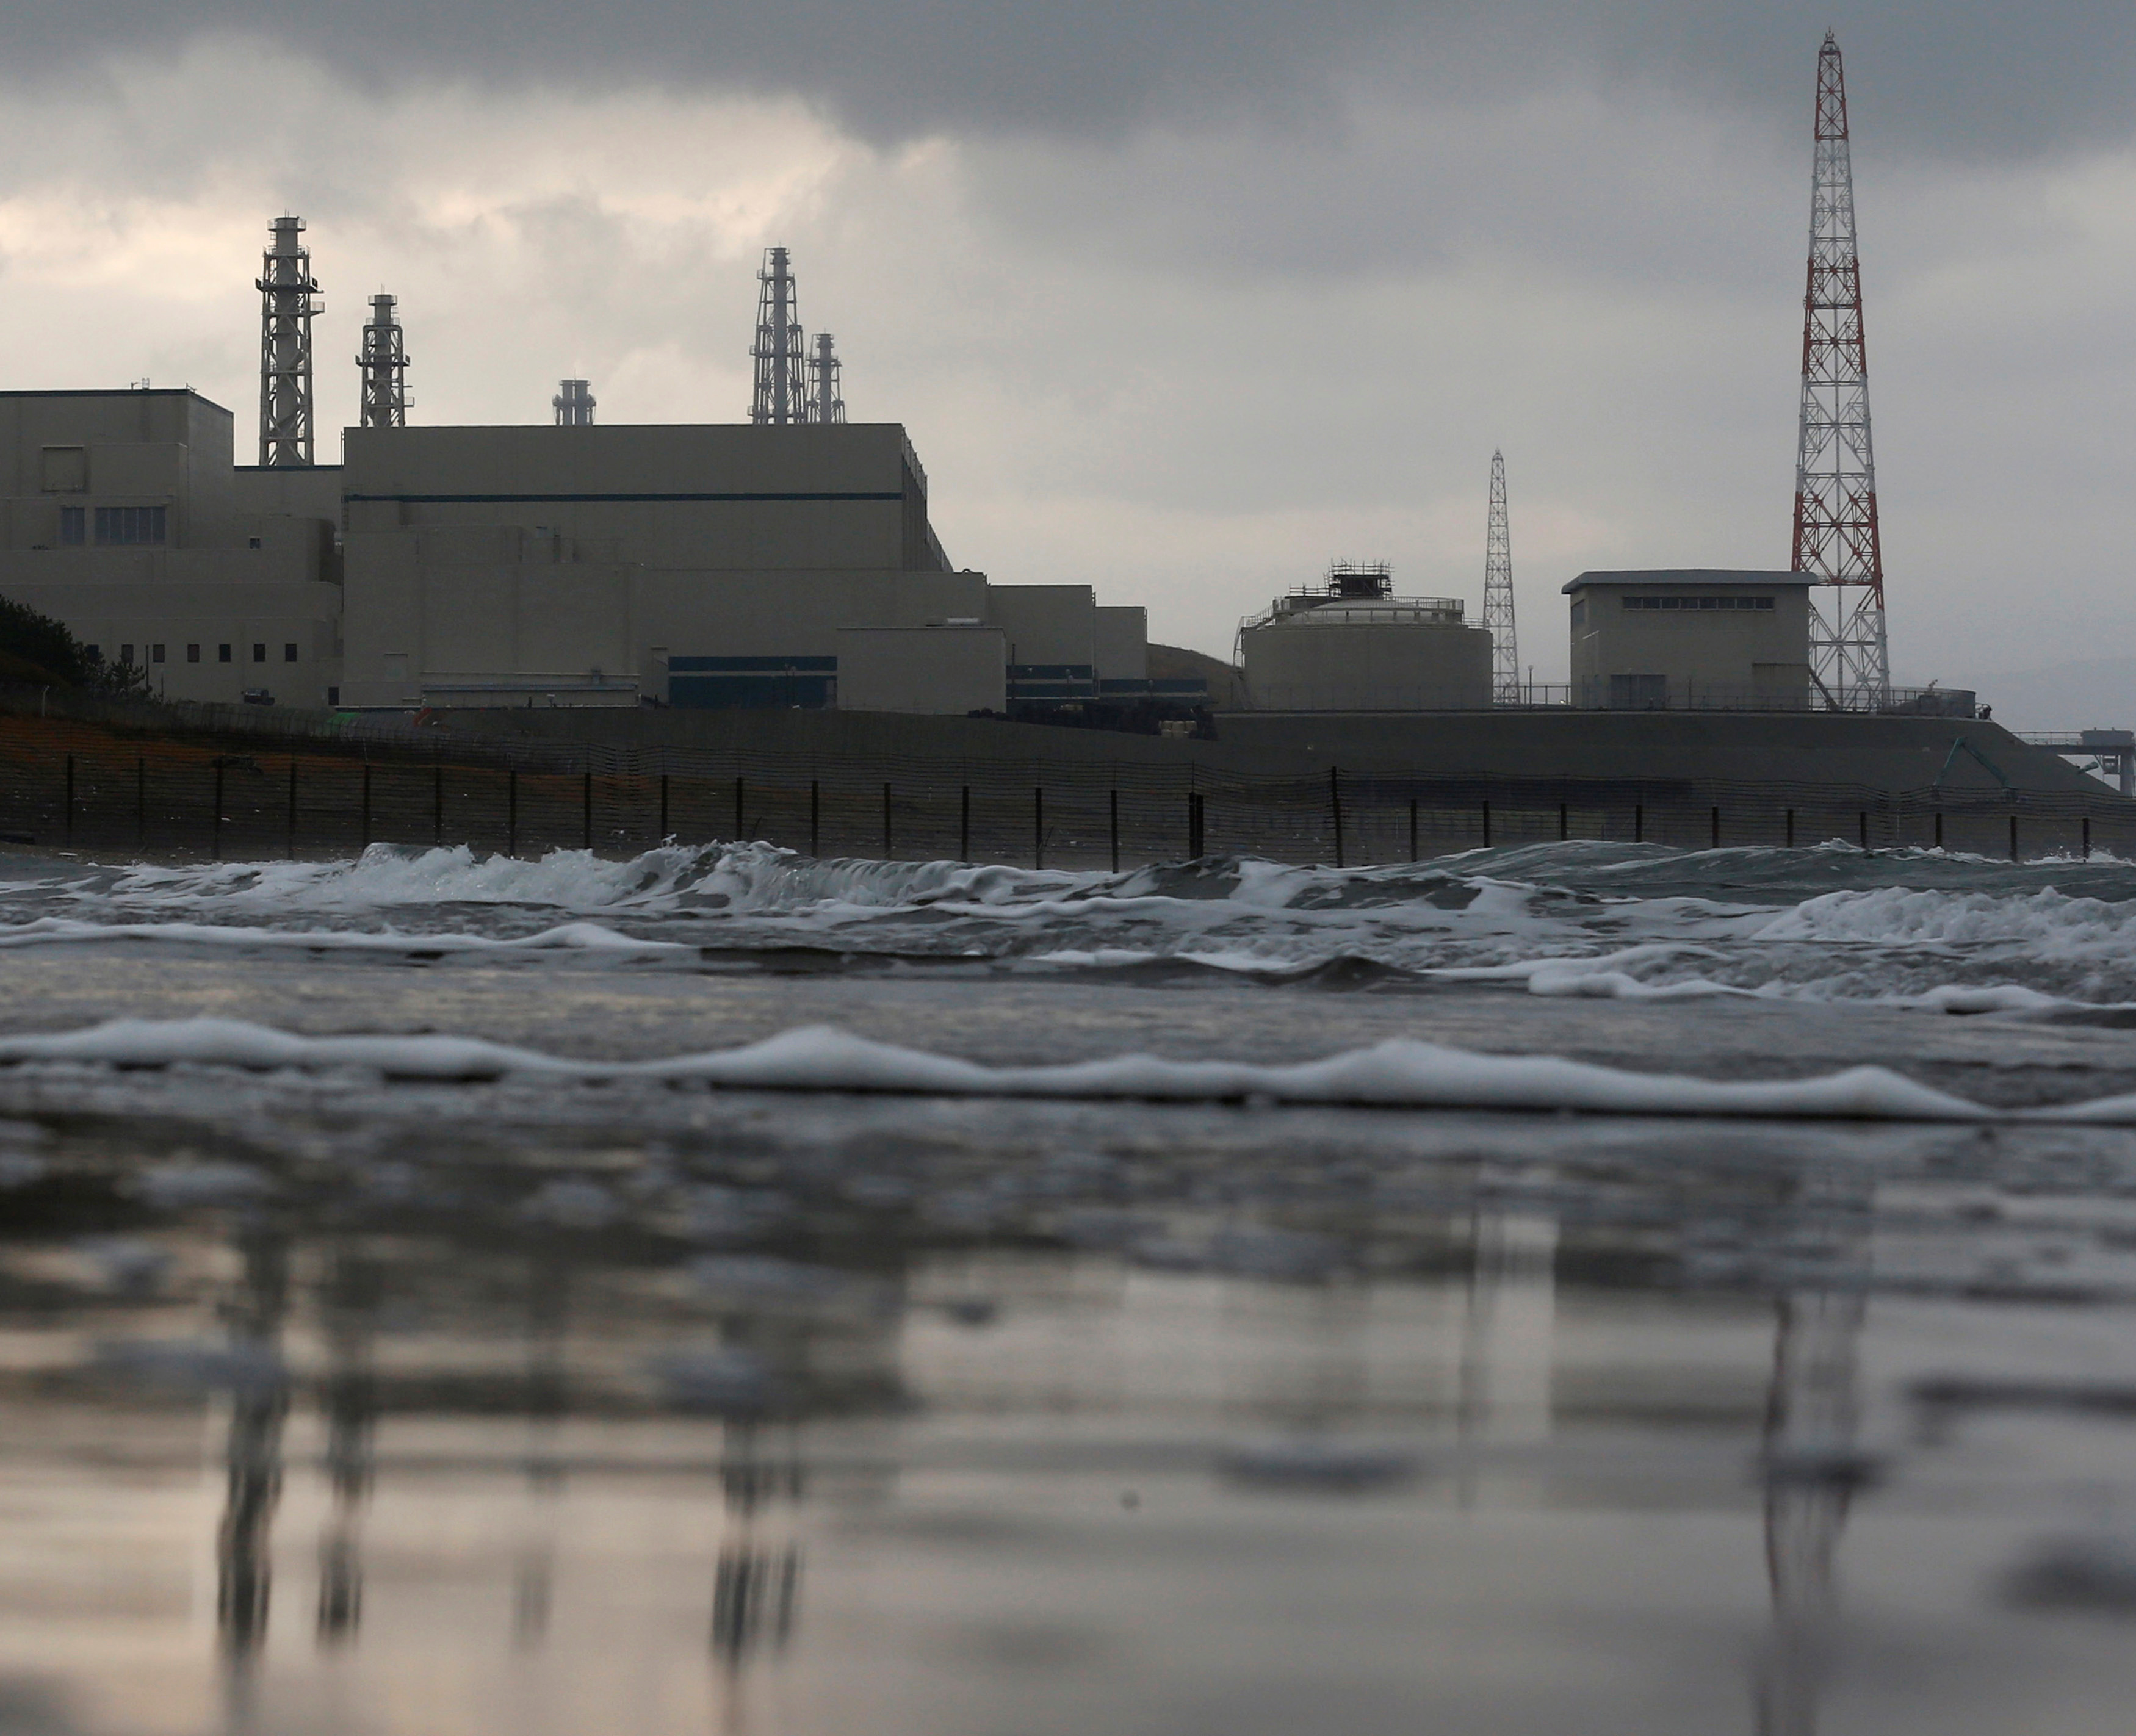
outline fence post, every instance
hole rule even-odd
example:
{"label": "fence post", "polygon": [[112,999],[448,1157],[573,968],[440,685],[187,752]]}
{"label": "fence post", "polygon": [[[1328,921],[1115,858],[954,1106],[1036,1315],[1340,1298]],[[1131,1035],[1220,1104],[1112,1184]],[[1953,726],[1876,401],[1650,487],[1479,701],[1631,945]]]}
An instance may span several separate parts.
{"label": "fence post", "polygon": [[[1119,790],[1115,788],[1109,791],[1109,821],[1111,871],[1116,874],[1119,871]],[[968,803],[968,790],[965,796]]]}
{"label": "fence post", "polygon": [[[745,829],[745,783],[744,776],[737,774],[735,782],[735,812],[733,836],[735,842],[743,841]],[[886,835],[887,837],[887,819],[886,824]],[[886,856],[889,852],[886,845]]]}
{"label": "fence post", "polygon": [[1944,816],[1941,811],[1936,811],[1934,816],[1934,846],[1939,850],[1944,847]]}
{"label": "fence post", "polygon": [[146,776],[145,757],[137,758],[137,796],[136,810],[137,828],[137,846],[145,847],[146,814]]}
{"label": "fence post", "polygon": [[1634,804],[1634,843],[1643,842],[1643,804]]}
{"label": "fence post", "polygon": [[515,766],[507,771],[507,856],[517,856],[517,773]]}
{"label": "fence post", "polygon": [[1560,841],[1569,841],[1569,803],[1560,803],[1558,811]]}
{"label": "fence post", "polygon": [[441,760],[434,765],[434,847],[442,846],[444,788],[444,767]]}
{"label": "fence post", "polygon": [[2010,815],[2008,822],[2010,860],[2014,862],[2020,860],[2017,814],[2013,811]]}
{"label": "fence post", "polygon": [[1483,848],[1489,849],[1492,846],[1492,817],[1490,803],[1487,800],[1481,803],[1482,837]]}
{"label": "fence post", "polygon": [[63,822],[63,836],[67,841],[72,842],[75,802],[75,755],[68,754],[66,759],[65,797]]}
{"label": "fence post", "polygon": [[664,844],[671,836],[669,819],[670,811],[670,774],[663,771],[659,778],[658,841]]}
{"label": "fence post", "polygon": [[224,800],[226,768],[223,756],[218,754],[214,764],[213,811],[211,817],[211,858],[219,861],[221,856],[221,834]]}
{"label": "fence post", "polygon": [[1339,869],[1346,866],[1343,832],[1343,818],[1340,782],[1339,767],[1330,766],[1330,799],[1333,834],[1335,866]]}
{"label": "fence post", "polygon": [[1199,792],[1189,791],[1187,798],[1187,856],[1189,860],[1197,860],[1204,854],[1205,846],[1203,798]]}
{"label": "fence post", "polygon": [[893,852],[892,788],[891,783],[886,782],[882,787],[882,855],[885,861],[891,860]]}
{"label": "fence post", "polygon": [[1044,823],[1043,786],[1034,788],[1034,866],[1040,869],[1043,868],[1043,853],[1045,837]]}
{"label": "fence post", "polygon": [[288,807],[286,826],[286,851],[291,860],[295,859],[297,846],[298,815],[299,757],[292,754],[289,764]]}
{"label": "fence post", "polygon": [[367,848],[371,839],[371,778],[372,767],[367,759],[362,767],[362,790],[361,817],[362,844]]}
{"label": "fence post", "polygon": [[1789,848],[1794,847],[1795,837],[1795,811],[1790,807],[1785,811],[1785,843]]}
{"label": "fence post", "polygon": [[582,848],[590,851],[592,847],[593,831],[592,817],[593,803],[593,774],[590,769],[582,774]]}
{"label": "fence post", "polygon": [[1860,846],[1865,851],[1870,848],[1867,813],[1865,809],[1857,812],[1858,831],[1858,840]]}
{"label": "fence post", "polygon": [[[971,859],[970,830],[971,801],[969,785],[960,785],[959,861],[968,862]],[[1117,868],[1117,798],[1115,793],[1114,803],[1114,822],[1115,829],[1114,856]]]}
{"label": "fence post", "polygon": [[2088,861],[2091,850],[2091,819],[2087,814],[2081,818],[2081,858]]}
{"label": "fence post", "polygon": [[1716,849],[1721,846],[1721,811],[1719,806],[1714,805],[1711,812],[1711,847]]}
{"label": "fence post", "polygon": [[1409,859],[1414,864],[1420,859],[1419,799],[1413,796],[1409,802]]}
{"label": "fence post", "polygon": [[812,779],[810,786],[809,832],[810,840],[810,854],[813,859],[820,856],[819,841],[820,832],[820,782]]}

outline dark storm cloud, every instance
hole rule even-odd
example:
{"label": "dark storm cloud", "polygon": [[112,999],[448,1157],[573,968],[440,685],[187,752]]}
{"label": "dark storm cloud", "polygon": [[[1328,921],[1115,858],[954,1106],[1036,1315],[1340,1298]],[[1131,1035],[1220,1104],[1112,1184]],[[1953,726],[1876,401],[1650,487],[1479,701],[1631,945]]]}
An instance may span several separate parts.
{"label": "dark storm cloud", "polygon": [[[2124,133],[2136,72],[2136,9],[2122,0],[2050,0],[2022,12],[1983,0],[1715,5],[1714,0],[1116,0],[1006,6],[995,0],[785,0],[785,3],[455,0],[28,0],[0,30],[0,48],[17,79],[116,52],[160,56],[201,32],[245,32],[305,51],[365,81],[458,80],[604,85],[624,80],[802,96],[878,139],[944,131],[1093,133],[1242,109],[1306,124],[1358,80],[1423,98],[1490,99],[1570,81],[1624,90],[1658,85],[1688,98],[1785,117],[1807,113],[1809,65],[1826,25],[1839,27],[1856,92],[1888,147],[1936,154],[2023,156]],[[262,126],[284,125],[269,99]]]}

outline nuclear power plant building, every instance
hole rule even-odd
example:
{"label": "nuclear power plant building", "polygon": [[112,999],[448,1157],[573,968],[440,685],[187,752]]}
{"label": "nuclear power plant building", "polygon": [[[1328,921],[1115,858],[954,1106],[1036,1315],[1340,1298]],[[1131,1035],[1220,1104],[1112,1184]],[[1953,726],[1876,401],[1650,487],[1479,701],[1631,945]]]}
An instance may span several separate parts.
{"label": "nuclear power plant building", "polygon": [[8,476],[0,592],[60,619],[108,662],[145,670],[152,691],[172,700],[399,708],[515,705],[837,706],[842,674],[870,708],[962,712],[1002,707],[1012,696],[1070,698],[1148,691],[1143,609],[1099,607],[1089,585],[1003,586],[951,567],[929,521],[925,473],[901,427],[888,424],[366,427],[345,430],[343,466],[235,466],[230,412],[187,390],[0,394]]}

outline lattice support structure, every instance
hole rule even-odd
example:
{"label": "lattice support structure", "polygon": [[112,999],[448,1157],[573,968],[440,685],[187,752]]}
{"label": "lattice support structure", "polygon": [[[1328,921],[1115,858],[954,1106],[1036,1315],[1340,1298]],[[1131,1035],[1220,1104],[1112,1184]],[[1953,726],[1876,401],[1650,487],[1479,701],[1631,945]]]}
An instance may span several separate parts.
{"label": "lattice support structure", "polygon": [[803,329],[798,318],[795,286],[787,248],[768,248],[759,274],[760,294],[756,333],[750,352],[754,363],[754,387],[750,420],[755,424],[787,424],[810,420],[808,400],[808,372]]}
{"label": "lattice support structure", "polygon": [[565,379],[561,381],[558,393],[551,399],[556,426],[590,426],[594,424],[596,400],[590,390],[590,381],[584,379]]}
{"label": "lattice support structure", "polygon": [[371,297],[372,319],[363,327],[362,351],[357,359],[361,376],[360,427],[404,427],[409,400],[405,377],[409,359],[405,352],[403,329],[396,313],[396,298],[383,293]]}
{"label": "lattice support structure", "polygon": [[308,251],[299,239],[306,225],[299,217],[285,215],[269,222],[270,239],[255,286],[262,293],[262,337],[260,369],[260,464],[264,467],[302,467],[314,463],[314,427],[312,318],[323,309],[315,299],[318,286],[311,276]]}
{"label": "lattice support structure", "polygon": [[1494,451],[1491,466],[1484,598],[1484,624],[1492,635],[1493,656],[1493,699],[1495,705],[1514,706],[1522,703],[1523,696],[1517,639],[1505,473],[1502,452]]}
{"label": "lattice support structure", "polygon": [[1824,581],[1813,599],[1810,670],[1823,704],[1837,710],[1873,710],[1888,703],[1890,677],[1862,294],[1843,69],[1837,37],[1828,31],[1819,53],[1792,565]]}
{"label": "lattice support structure", "polygon": [[808,357],[808,386],[806,419],[818,424],[843,423],[846,419],[845,405],[841,394],[842,365],[835,352],[833,335],[828,332],[816,333]]}

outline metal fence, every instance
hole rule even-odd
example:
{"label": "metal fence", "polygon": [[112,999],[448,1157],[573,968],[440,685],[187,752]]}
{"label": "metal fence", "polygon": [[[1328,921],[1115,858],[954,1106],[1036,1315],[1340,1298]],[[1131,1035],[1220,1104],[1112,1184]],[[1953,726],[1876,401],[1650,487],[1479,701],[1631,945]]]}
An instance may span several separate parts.
{"label": "metal fence", "polygon": [[0,715],[0,832],[38,846],[231,858],[345,855],[374,841],[524,853],[563,846],[629,855],[660,842],[756,839],[814,855],[978,861],[1094,869],[1224,854],[1352,866],[1403,862],[1483,847],[1591,838],[1695,848],[1842,841],[1865,848],[1919,846],[2014,857],[2136,852],[2136,806],[2113,794],[1934,788],[1901,793],[1847,786],[1643,779],[1515,778],[1334,769],[1312,776],[1249,776],[1200,764],[749,754],[663,746],[625,749],[476,742],[434,731],[331,743],[125,736],[79,721]]}

